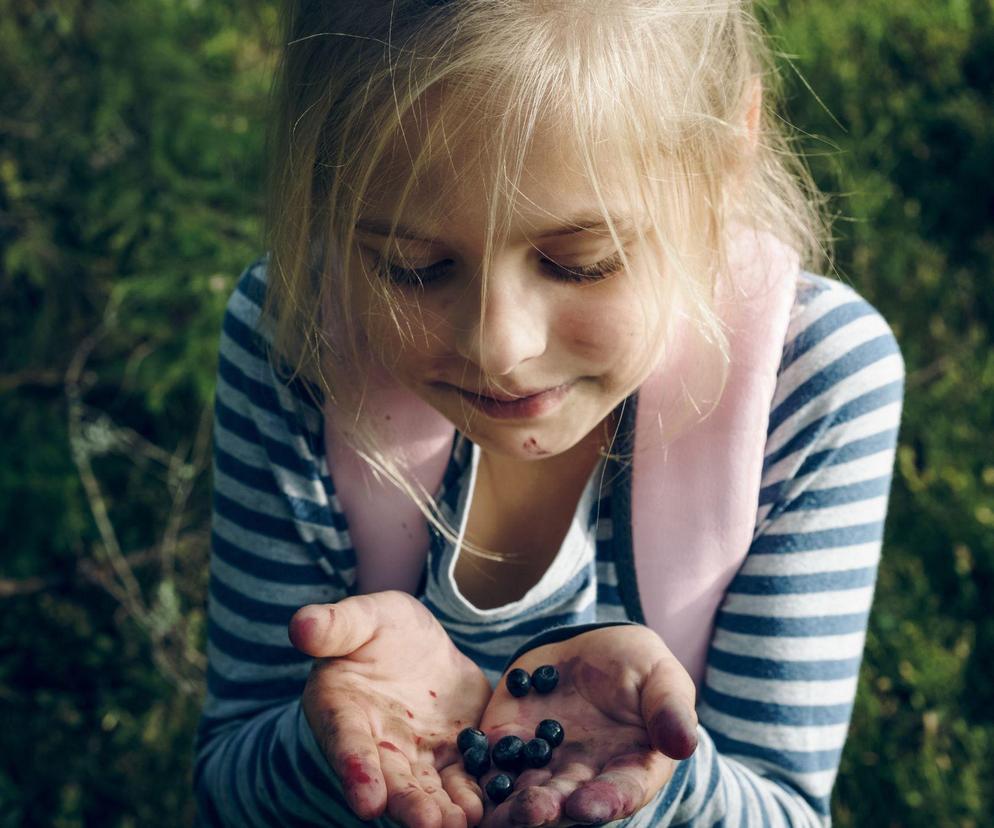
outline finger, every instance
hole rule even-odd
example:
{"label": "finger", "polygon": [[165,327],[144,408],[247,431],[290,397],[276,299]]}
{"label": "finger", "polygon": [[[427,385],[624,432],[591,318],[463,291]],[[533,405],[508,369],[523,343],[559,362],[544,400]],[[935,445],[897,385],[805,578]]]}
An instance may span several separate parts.
{"label": "finger", "polygon": [[289,623],[288,633],[291,643],[299,650],[314,657],[340,657],[355,652],[372,639],[378,629],[377,604],[367,596],[352,596],[334,604],[313,604],[302,607],[294,614]]}
{"label": "finger", "polygon": [[443,785],[439,774],[432,764],[425,762],[420,762],[412,766],[412,772],[427,795],[431,796],[437,804],[442,815],[442,828],[467,828],[467,817],[463,810],[453,802]]}
{"label": "finger", "polygon": [[412,771],[411,762],[399,751],[386,750],[380,755],[387,792],[387,811],[392,818],[410,828],[442,828],[442,811],[433,797],[426,792]]}
{"label": "finger", "polygon": [[482,818],[484,809],[483,802],[484,794],[479,784],[456,763],[443,768],[439,774],[443,787],[451,800],[456,805],[465,813],[469,825],[477,825]]}
{"label": "finger", "polygon": [[646,751],[642,753],[625,755],[610,761],[596,777],[580,786],[566,800],[563,811],[570,819],[585,823],[609,822],[629,816],[646,805],[668,779],[668,771],[672,770],[672,761],[658,753]]}
{"label": "finger", "polygon": [[521,773],[515,782],[516,787],[522,789],[533,786],[540,786],[546,783],[553,775],[552,771],[547,768],[529,769]]}
{"label": "finger", "polygon": [[344,794],[350,807],[361,819],[368,820],[381,815],[386,805],[388,788],[385,781],[378,752],[368,722],[364,716],[353,707],[334,710],[326,710],[320,713],[314,731],[318,742],[342,784]]}
{"label": "finger", "polygon": [[697,731],[698,719],[695,708],[696,689],[685,669],[675,657],[668,655],[656,663],[641,688],[641,711],[653,748],[675,759],[684,759],[692,755],[697,745]]}
{"label": "finger", "polygon": [[484,818],[481,828],[520,828],[524,826],[536,826],[553,825],[560,821],[565,801],[579,786],[593,778],[595,770],[580,763],[571,763],[541,784],[522,788],[516,784],[516,792]]}
{"label": "finger", "polygon": [[[485,786],[490,779],[501,773],[507,773],[512,777],[515,791],[521,792],[533,787],[541,786],[552,777],[552,772],[547,768],[541,769],[528,769],[515,778],[514,774],[507,771],[502,771],[494,768],[481,778],[480,783]],[[509,803],[496,817],[491,816],[480,824],[484,826],[499,825],[509,825]],[[486,802],[488,801],[480,787],[481,815],[487,810]],[[489,813],[493,811],[497,806],[490,802]]]}

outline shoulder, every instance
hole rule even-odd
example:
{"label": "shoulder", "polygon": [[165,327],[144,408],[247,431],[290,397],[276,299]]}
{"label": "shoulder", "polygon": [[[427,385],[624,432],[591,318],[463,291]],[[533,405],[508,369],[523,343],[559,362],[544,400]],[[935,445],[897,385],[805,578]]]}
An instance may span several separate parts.
{"label": "shoulder", "polygon": [[219,374],[229,385],[240,388],[251,386],[269,387],[275,384],[269,358],[269,338],[262,316],[262,308],[265,295],[267,267],[269,254],[264,253],[248,264],[239,275],[234,288],[227,300],[220,333],[219,354]]}
{"label": "shoulder", "polygon": [[219,370],[223,378],[234,384],[236,370],[243,384],[248,386],[259,400],[264,400],[268,408],[278,411],[277,398],[281,399],[282,408],[299,408],[302,403],[303,416],[313,419],[315,409],[320,409],[323,396],[319,387],[294,374],[282,357],[274,349],[273,323],[271,317],[263,315],[270,255],[267,251],[247,265],[238,278],[235,287],[227,301],[222,326],[219,351]]}
{"label": "shoulder", "polygon": [[246,266],[238,278],[234,289],[227,301],[225,311],[225,333],[232,333],[228,330],[229,320],[244,327],[246,332],[251,331],[258,335],[265,336],[265,331],[261,329],[261,313],[266,289],[269,252],[262,254]]}
{"label": "shoulder", "polygon": [[900,419],[904,392],[905,365],[895,333],[881,313],[849,284],[803,271],[798,278],[797,292],[785,341],[770,413],[767,438],[767,462],[793,452],[813,451],[827,440],[847,439],[857,432],[868,433],[896,427]]}
{"label": "shoulder", "polygon": [[771,422],[771,431],[801,408],[834,406],[872,388],[887,387],[899,397],[903,394],[905,365],[895,333],[881,313],[851,286],[837,280],[802,271],[799,276],[796,296],[779,366]]}
{"label": "shoulder", "polygon": [[262,313],[266,290],[269,252],[260,255],[243,269],[226,303],[222,326],[220,348],[221,355],[232,359],[237,354],[265,362],[268,358],[269,347],[272,341],[270,326]]}
{"label": "shoulder", "polygon": [[796,296],[785,341],[780,374],[798,362],[810,367],[826,364],[851,352],[864,353],[868,351],[893,357],[891,369],[896,369],[903,377],[904,365],[897,339],[893,330],[882,314],[853,287],[841,281],[801,270],[798,279]]}

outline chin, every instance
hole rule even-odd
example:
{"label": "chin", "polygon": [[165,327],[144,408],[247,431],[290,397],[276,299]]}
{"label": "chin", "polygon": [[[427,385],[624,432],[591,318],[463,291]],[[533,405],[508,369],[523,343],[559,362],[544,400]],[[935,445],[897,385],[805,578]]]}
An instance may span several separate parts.
{"label": "chin", "polygon": [[579,437],[572,439],[565,437],[561,431],[552,427],[544,427],[523,423],[505,427],[503,433],[495,434],[489,429],[478,432],[467,432],[467,436],[485,450],[505,458],[526,461],[546,459],[566,452],[580,441]]}

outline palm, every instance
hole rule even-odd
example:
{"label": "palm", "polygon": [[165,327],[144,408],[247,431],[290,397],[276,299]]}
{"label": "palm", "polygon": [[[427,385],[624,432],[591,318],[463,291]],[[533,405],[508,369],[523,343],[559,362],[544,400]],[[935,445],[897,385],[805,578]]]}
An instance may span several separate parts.
{"label": "palm", "polygon": [[[555,664],[560,671],[560,683],[550,695],[533,692],[516,699],[500,684],[484,714],[481,725],[492,743],[508,733],[529,740],[540,720],[552,718],[563,724],[565,739],[546,768],[525,771],[516,779],[512,797],[496,808],[489,802],[484,827],[568,824],[615,820],[632,814],[650,800],[672,773],[673,761],[654,746],[679,759],[693,751],[693,720],[684,727],[668,713],[656,718],[661,705],[675,710],[674,703],[693,708],[686,698],[689,679],[655,635],[644,627],[608,627],[527,652],[514,666],[530,672],[542,664]],[[662,698],[674,687],[678,688],[672,698]]]}
{"label": "palm", "polygon": [[[345,794],[356,813],[367,820],[385,810],[395,819],[408,826],[461,826],[478,821],[482,808],[477,785],[464,771],[455,744],[459,730],[476,723],[492,692],[483,673],[454,647],[444,630],[426,608],[406,593],[387,592],[348,599],[335,605],[331,629],[352,626],[341,633],[356,636],[343,654],[317,659],[301,701],[309,723],[342,782]],[[296,641],[298,647],[312,654],[323,651],[317,638],[313,642]]]}

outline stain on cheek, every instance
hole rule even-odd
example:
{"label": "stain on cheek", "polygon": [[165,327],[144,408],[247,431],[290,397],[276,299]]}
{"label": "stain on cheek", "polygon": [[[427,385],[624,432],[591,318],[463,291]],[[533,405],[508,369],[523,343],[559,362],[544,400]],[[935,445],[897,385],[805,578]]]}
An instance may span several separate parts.
{"label": "stain on cheek", "polygon": [[372,783],[372,777],[365,770],[359,756],[354,754],[346,756],[344,763],[343,783],[346,788],[353,788],[360,785],[366,785]]}

